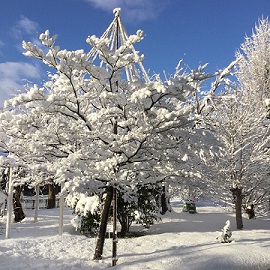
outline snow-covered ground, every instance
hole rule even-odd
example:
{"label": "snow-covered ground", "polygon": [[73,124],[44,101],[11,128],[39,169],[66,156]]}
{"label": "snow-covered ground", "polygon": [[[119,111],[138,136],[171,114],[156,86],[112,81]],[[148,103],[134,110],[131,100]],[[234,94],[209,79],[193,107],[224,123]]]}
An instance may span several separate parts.
{"label": "snow-covered ground", "polygon": [[[190,214],[182,211],[179,203],[174,200],[172,211],[164,216],[162,221],[151,227],[145,236],[126,239],[119,239],[118,246],[118,264],[112,269],[121,270],[141,270],[145,269],[158,270],[171,270],[175,269],[188,270],[212,270],[233,269],[237,270],[246,269],[254,270],[259,269],[265,270],[270,269],[270,218],[252,220],[244,219],[244,230],[235,230],[235,219],[233,213],[220,207],[210,206],[201,206],[197,207],[198,214]],[[64,231],[62,236],[58,235],[58,209],[48,210],[44,209],[39,211],[39,218],[37,223],[33,222],[34,210],[26,210],[27,217],[22,223],[12,224],[11,239],[5,239],[4,224],[0,224],[0,254],[0,270],[6,270],[10,269],[31,270],[36,269],[40,270],[47,269],[59,270],[78,269],[106,269],[111,267],[111,239],[106,239],[103,260],[98,262],[92,260],[96,239],[83,236],[75,232],[69,222],[72,217],[70,210],[65,210]],[[230,219],[233,243],[216,243],[216,238],[225,224],[226,220]],[[132,230],[140,230],[140,227],[136,227]]]}

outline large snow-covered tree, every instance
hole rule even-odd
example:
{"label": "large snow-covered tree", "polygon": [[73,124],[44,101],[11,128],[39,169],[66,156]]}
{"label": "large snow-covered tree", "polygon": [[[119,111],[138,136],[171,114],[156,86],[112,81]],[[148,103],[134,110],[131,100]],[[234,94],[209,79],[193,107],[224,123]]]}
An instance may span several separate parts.
{"label": "large snow-covered tree", "polygon": [[[216,107],[208,117],[211,128],[218,138],[222,154],[215,159],[211,159],[214,163],[213,170],[209,170],[213,176],[210,184],[214,193],[219,194],[221,200],[235,203],[237,219],[237,226],[240,230],[243,226],[241,210],[242,204],[247,207],[249,204],[262,205],[269,190],[269,167],[268,160],[269,152],[266,147],[269,143],[269,127],[265,118],[265,108],[254,108],[253,101],[249,100],[244,91],[236,90],[231,90],[217,98]],[[234,196],[234,201],[231,200]]]}
{"label": "large snow-covered tree", "polygon": [[[30,42],[23,42],[23,47],[26,51],[24,55],[41,60],[53,70],[42,87],[35,85],[28,88],[26,92],[8,101],[5,105],[6,109],[1,115],[1,120],[9,137],[7,148],[16,155],[19,160],[30,169],[52,175],[57,183],[65,183],[65,189],[70,194],[79,192],[88,195],[106,193],[101,216],[101,223],[94,259],[101,259],[106,229],[106,224],[114,191],[121,187],[121,192],[127,195],[129,190],[133,190],[140,184],[175,181],[187,176],[191,177],[197,173],[195,166],[183,166],[183,161],[197,156],[191,146],[198,136],[195,131],[198,114],[212,97],[215,91],[229,74],[233,65],[212,75],[204,73],[204,66],[190,72],[183,71],[178,67],[175,74],[164,81],[157,74],[151,81],[133,70],[136,64],[140,65],[143,59],[134,49],[133,44],[142,40],[144,34],[140,29],[135,35],[127,36],[121,46],[111,47],[111,40],[103,35],[100,39],[95,36],[87,37],[87,42],[97,53],[102,65],[96,65],[91,55],[92,49],[88,54],[82,50],[73,51],[61,50],[55,43],[57,36],[50,37],[49,30],[39,36],[46,49],[42,50]],[[211,78],[215,79],[210,90],[201,102],[197,107],[194,101],[199,98],[201,84]],[[120,37],[116,36],[116,44],[120,41]],[[125,73],[131,65],[131,72]]]}
{"label": "large snow-covered tree", "polygon": [[214,177],[213,182],[218,179],[219,188],[212,186],[215,192],[219,192],[225,201],[233,196],[235,200],[237,228],[242,228],[243,225],[241,211],[242,206],[246,207],[250,204],[254,204],[258,208],[264,205],[269,195],[269,122],[267,119],[267,109],[264,101],[269,99],[269,93],[270,79],[269,75],[270,53],[270,30],[268,20],[261,19],[255,28],[251,36],[246,38],[236,55],[239,60],[235,68],[235,74],[237,81],[233,87],[216,98],[216,103],[212,110],[207,117],[210,121],[210,127],[216,134],[220,144],[223,149],[223,155],[216,158],[216,172],[210,170]]}
{"label": "large snow-covered tree", "polygon": [[[239,84],[239,88],[244,92],[255,112],[262,111],[262,124],[269,125],[269,123],[264,118],[269,118],[270,82],[270,23],[268,19],[263,18],[258,20],[258,22],[255,26],[250,37],[246,37],[244,42],[241,46],[239,51],[237,52],[236,57],[240,57],[241,61],[236,66],[236,76]],[[264,158],[269,161],[270,154],[269,153],[270,145],[269,142],[264,145],[266,153],[267,151],[269,155]],[[268,170],[267,180],[268,178],[268,188],[269,186],[269,177],[270,171]],[[270,134],[266,135],[266,141],[269,140]],[[268,197],[270,197],[268,189]]]}
{"label": "large snow-covered tree", "polygon": [[263,103],[265,99],[270,99],[270,24],[268,19],[260,19],[254,29],[250,37],[246,37],[244,43],[241,45],[239,50],[236,54],[236,56],[241,58],[241,60],[236,67],[236,75],[242,89],[243,89],[252,96],[254,96],[256,102],[260,101]]}

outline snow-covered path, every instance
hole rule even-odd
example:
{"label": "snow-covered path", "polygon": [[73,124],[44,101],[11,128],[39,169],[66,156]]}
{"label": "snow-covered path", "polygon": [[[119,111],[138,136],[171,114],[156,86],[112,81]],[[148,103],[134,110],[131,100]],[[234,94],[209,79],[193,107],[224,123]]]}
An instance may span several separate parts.
{"label": "snow-covered path", "polygon": [[[183,270],[250,269],[270,269],[270,219],[244,220],[244,229],[240,231],[235,229],[235,222],[233,214],[219,207],[209,206],[197,207],[198,214],[182,213],[180,204],[173,202],[173,212],[164,215],[162,222],[156,224],[148,230],[147,235],[135,238],[119,239],[118,248],[119,261],[114,269],[130,270],[134,269],[139,270],[147,269],[156,270],[168,270],[179,269]],[[105,269],[110,268],[111,258],[111,239],[107,239],[104,248],[104,259],[98,263],[92,260],[93,252],[95,245],[95,239],[82,236],[74,232],[69,222],[72,216],[68,209],[65,213],[65,224],[63,236],[58,236],[58,209],[40,211],[38,223],[33,223],[34,212],[30,210],[26,211],[28,216],[22,223],[12,225],[11,238],[6,240],[4,234],[0,236],[0,270],[45,269],[61,270],[76,269]],[[233,242],[229,244],[217,243],[215,239],[227,220],[231,220],[231,229],[233,233]],[[142,227],[134,227],[133,230],[140,230]]]}

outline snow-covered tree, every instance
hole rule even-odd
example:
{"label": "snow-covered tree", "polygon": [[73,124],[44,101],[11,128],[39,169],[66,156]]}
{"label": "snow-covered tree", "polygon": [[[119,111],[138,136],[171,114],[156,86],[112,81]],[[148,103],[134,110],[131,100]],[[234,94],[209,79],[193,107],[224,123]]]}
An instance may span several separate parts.
{"label": "snow-covered tree", "polygon": [[[246,37],[244,42],[235,56],[242,58],[236,66],[236,74],[240,87],[245,93],[245,95],[249,97],[252,107],[256,110],[262,111],[264,117],[269,119],[270,82],[270,24],[268,18],[263,18],[258,20],[258,22],[255,26],[250,37]],[[265,152],[270,150],[270,144],[269,142],[265,144]],[[263,120],[262,124],[269,125],[269,122]],[[264,157],[269,162],[270,155]],[[264,190],[269,198],[269,190]],[[265,136],[269,141],[269,134]],[[265,188],[269,187],[269,181]],[[269,170],[267,179],[269,179]]]}
{"label": "snow-covered tree", "polygon": [[211,185],[214,193],[219,193],[221,200],[228,202],[232,201],[236,209],[236,214],[237,228],[241,229],[243,225],[241,212],[242,204],[245,208],[250,204],[261,205],[265,202],[266,196],[269,191],[269,165],[268,161],[269,151],[266,146],[269,144],[269,126],[265,117],[266,113],[265,108],[256,107],[245,93],[245,91],[235,90],[231,90],[217,98],[216,105],[216,109],[211,112],[208,117],[211,128],[218,138],[220,146],[222,150],[222,154],[213,161],[214,165],[210,171],[212,175],[212,180]]}
{"label": "snow-covered tree", "polygon": [[270,98],[270,24],[268,19],[260,19],[254,29],[250,37],[246,37],[244,42],[241,46],[239,51],[237,52],[236,56],[241,58],[237,66],[237,71],[236,75],[242,89],[243,89],[252,96],[254,96],[254,101],[261,102],[261,106],[265,106],[264,100]]}
{"label": "snow-covered tree", "polygon": [[231,237],[232,237],[232,233],[230,227],[230,220],[227,220],[225,225],[222,230],[219,237],[217,237],[217,241],[218,240],[222,243],[228,243],[232,242]]}
{"label": "snow-covered tree", "polygon": [[264,206],[269,195],[269,149],[270,144],[269,133],[269,120],[267,120],[267,109],[265,105],[265,101],[269,96],[269,89],[270,81],[269,77],[270,49],[270,33],[269,22],[266,20],[260,20],[251,37],[246,37],[245,41],[236,55],[239,60],[235,69],[235,74],[237,81],[230,89],[216,98],[215,104],[207,117],[211,121],[210,128],[216,134],[223,151],[222,155],[215,158],[216,172],[210,170],[209,178],[213,177],[212,181],[215,183],[217,178],[220,188],[212,184],[213,193],[219,192],[222,196],[221,200],[228,201],[233,196],[236,212],[237,228],[242,228],[243,224],[242,220],[241,207],[247,208],[251,203],[258,208]]}
{"label": "snow-covered tree", "polygon": [[[215,91],[229,73],[233,65],[213,75],[206,74],[203,66],[189,73],[182,72],[179,66],[175,74],[164,81],[157,75],[151,81],[142,76],[138,72],[124,73],[132,65],[132,72],[136,63],[140,66],[143,59],[134,49],[133,44],[142,40],[143,33],[140,29],[135,35],[127,36],[125,41],[121,46],[109,47],[111,40],[106,37],[89,36],[86,41],[97,53],[102,65],[96,65],[91,52],[87,53],[82,50],[73,51],[61,50],[55,43],[57,36],[50,37],[49,30],[39,36],[46,51],[29,42],[23,42],[23,47],[26,51],[25,55],[41,60],[56,72],[49,74],[48,80],[41,88],[36,85],[28,88],[26,92],[8,101],[5,105],[6,109],[1,116],[1,121],[5,122],[6,132],[10,138],[7,143],[10,151],[16,153],[19,160],[36,171],[53,175],[56,183],[65,183],[65,189],[69,194],[82,193],[90,196],[103,193],[106,195],[101,216],[101,223],[94,258],[99,260],[102,256],[107,220],[114,190],[120,189],[125,194],[139,185],[152,184],[164,181],[179,181],[183,178],[198,175],[195,167],[183,166],[183,157],[189,157],[190,162],[197,155],[190,146],[196,142],[195,122],[199,119],[197,113],[205,107]],[[201,84],[210,78],[215,79],[209,92],[200,106],[194,106],[194,98],[198,98]]]}

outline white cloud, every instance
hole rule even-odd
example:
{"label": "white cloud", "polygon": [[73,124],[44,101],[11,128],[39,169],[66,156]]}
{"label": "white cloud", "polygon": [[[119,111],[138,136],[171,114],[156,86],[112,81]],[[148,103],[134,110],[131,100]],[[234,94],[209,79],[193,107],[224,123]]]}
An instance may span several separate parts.
{"label": "white cloud", "polygon": [[122,12],[125,17],[130,20],[147,20],[156,18],[160,12],[167,3],[171,1],[171,0],[158,1],[156,0],[85,0],[88,2],[92,3],[94,7],[102,9],[108,11],[112,11],[114,8],[119,7],[122,9]]}
{"label": "white cloud", "polygon": [[89,2],[93,4],[96,8],[100,8],[101,9],[110,11],[110,10],[114,9],[114,8],[119,6],[119,2],[123,2],[124,1],[112,0],[86,0]]}
{"label": "white cloud", "polygon": [[[35,22],[24,16],[21,16],[20,18],[15,25],[11,27],[11,34],[14,38],[18,40],[19,42],[16,46],[16,47],[21,53],[24,52],[24,51],[21,44],[22,40],[26,40],[31,42],[32,44],[37,45],[42,48],[42,45],[39,39],[38,40],[39,34],[39,23]],[[0,49],[1,47],[1,40],[0,42]]]}
{"label": "white cloud", "polygon": [[12,28],[12,32],[15,37],[21,39],[21,38],[24,34],[33,35],[37,34],[38,30],[38,23],[31,20],[24,16],[21,16],[17,24]]}
{"label": "white cloud", "polygon": [[41,78],[40,72],[39,68],[35,66],[28,63],[18,62],[7,62],[3,63],[0,63],[0,107],[2,107],[4,103],[5,100],[17,94],[20,89],[23,89],[23,85],[25,84],[25,79],[31,79],[36,80]]}
{"label": "white cloud", "polygon": [[19,21],[18,26],[22,29],[28,34],[33,34],[37,32],[38,27],[38,23],[35,22],[25,17],[21,17]]}

